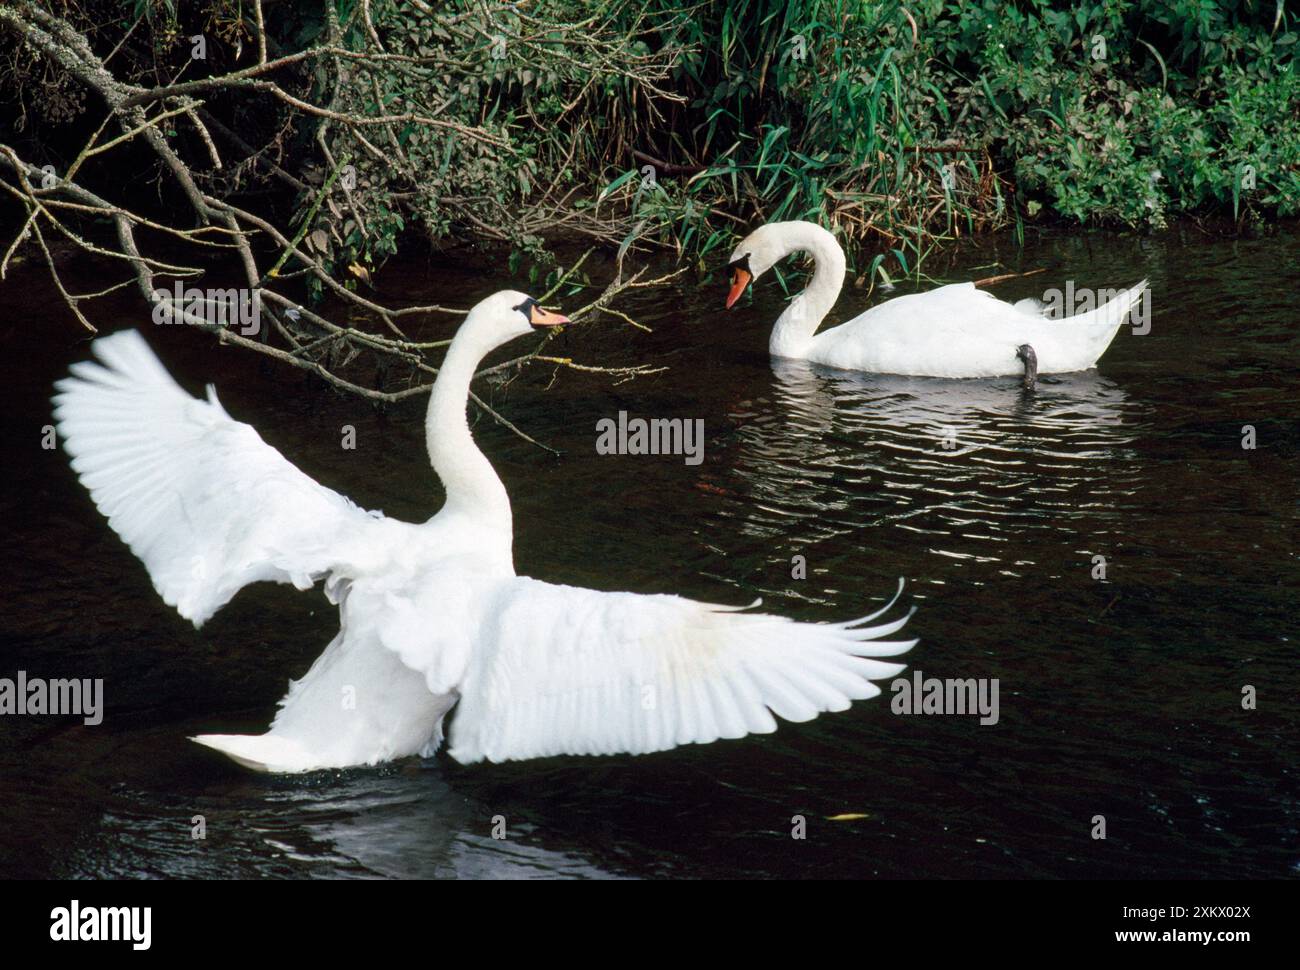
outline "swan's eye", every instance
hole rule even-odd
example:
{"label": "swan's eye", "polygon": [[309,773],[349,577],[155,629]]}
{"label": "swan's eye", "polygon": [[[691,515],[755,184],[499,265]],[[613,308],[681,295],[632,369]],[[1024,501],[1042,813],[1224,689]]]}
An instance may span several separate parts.
{"label": "swan's eye", "polygon": [[561,314],[544,309],[535,299],[530,297],[513,309],[524,314],[530,326],[538,330],[557,328],[569,323],[569,319]]}
{"label": "swan's eye", "polygon": [[738,273],[743,272],[752,278],[753,274],[750,267],[750,259],[751,253],[746,252],[737,258],[731,261],[725,268],[730,275],[730,279],[734,286]]}
{"label": "swan's eye", "polygon": [[750,267],[750,253],[746,253],[729,263],[727,268],[730,273],[730,289],[725,304],[726,308],[730,309],[737,301],[753,279],[753,273]]}

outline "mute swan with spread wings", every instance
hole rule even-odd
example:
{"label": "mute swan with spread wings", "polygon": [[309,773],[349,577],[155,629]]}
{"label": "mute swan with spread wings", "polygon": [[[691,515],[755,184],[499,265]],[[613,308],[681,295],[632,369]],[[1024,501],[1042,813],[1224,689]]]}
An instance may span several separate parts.
{"label": "mute swan with spread wings", "polygon": [[475,305],[454,337],[432,392],[425,425],[429,457],[447,492],[443,508],[424,524],[406,524],[363,509],[299,471],[250,427],[229,417],[209,387],[206,400],[193,398],[175,383],[138,333],[128,330],[93,342],[99,362],[78,363],[57,386],[55,417],[74,468],[111,525],[144,564],[161,598],[199,627],[244,586],[263,579],[306,588],[323,578],[326,595],[340,608],[340,631],[303,678],[292,683],[267,734],[203,735],[194,739],[257,771],[290,772],[373,764],[410,755],[431,755],[442,742],[444,717],[456,705],[448,753],[463,764],[573,754],[643,753],[775,730],[775,716],[799,722],[881,693],[872,681],[894,676],[903,666],[874,658],[904,653],[915,641],[886,641],[908,618],[864,626],[880,614],[847,623],[807,623],[664,595],[600,592],[517,577],[513,569],[511,508],[505,488],[471,436],[465,415],[471,380],[483,356],[520,335],[569,322],[520,292],[502,291]]}

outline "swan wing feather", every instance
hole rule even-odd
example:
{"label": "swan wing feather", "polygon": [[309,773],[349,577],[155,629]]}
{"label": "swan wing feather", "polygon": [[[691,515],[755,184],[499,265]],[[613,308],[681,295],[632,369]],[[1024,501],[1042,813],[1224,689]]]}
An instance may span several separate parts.
{"label": "swan wing feather", "polygon": [[464,763],[514,760],[565,754],[589,755],[656,752],[677,746],[774,731],[777,717],[801,722],[881,693],[874,680],[895,676],[904,666],[875,659],[905,652],[916,642],[881,640],[900,629],[908,618],[862,627],[875,616],[838,624],[808,623],[670,596],[604,592],[549,584],[521,577],[508,584],[489,603],[465,680],[459,685],[460,700],[450,737],[450,755]]}
{"label": "swan wing feather", "polygon": [[230,418],[209,385],[207,400],[196,399],[178,386],[138,332],[130,329],[97,340],[91,345],[97,360],[74,364],[71,376],[56,382],[55,410],[58,432],[74,468],[114,530],[145,565],[160,597],[199,627],[244,586],[259,580],[291,583],[302,590],[344,563],[357,544],[348,541],[377,519],[300,471],[248,425]]}

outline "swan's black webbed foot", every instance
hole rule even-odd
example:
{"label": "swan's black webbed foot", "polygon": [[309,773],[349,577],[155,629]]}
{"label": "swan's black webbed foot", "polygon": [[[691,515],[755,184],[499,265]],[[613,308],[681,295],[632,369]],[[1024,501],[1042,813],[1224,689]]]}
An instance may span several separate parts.
{"label": "swan's black webbed foot", "polygon": [[1038,363],[1036,354],[1032,346],[1028,344],[1022,344],[1017,348],[1015,356],[1024,363],[1023,387],[1026,391],[1034,389],[1036,384]]}

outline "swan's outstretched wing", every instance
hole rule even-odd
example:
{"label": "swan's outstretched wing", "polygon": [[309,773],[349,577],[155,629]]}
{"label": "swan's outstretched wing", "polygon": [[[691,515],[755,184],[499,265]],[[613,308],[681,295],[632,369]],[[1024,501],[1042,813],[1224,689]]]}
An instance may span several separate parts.
{"label": "swan's outstretched wing", "polygon": [[56,383],[55,408],[58,431],[80,477],[109,523],[146,567],[161,598],[198,627],[246,585],[259,580],[290,582],[302,590],[346,560],[354,536],[376,520],[340,495],[310,479],[261,438],[253,428],[229,417],[209,386],[207,401],[193,398],[175,383],[137,331],[125,331],[94,341],[93,350],[101,361],[74,364],[70,376]]}
{"label": "swan's outstretched wing", "polygon": [[813,624],[691,601],[674,596],[602,592],[548,584],[522,577],[506,584],[486,609],[451,730],[450,755],[464,763],[523,759],[563,754],[648,753],[688,744],[774,731],[774,714],[791,721],[804,721],[881,693],[872,681],[896,675],[904,666],[869,658],[900,654],[916,643],[880,641],[902,627],[908,617],[870,627],[860,625],[881,614],[840,624]]}

